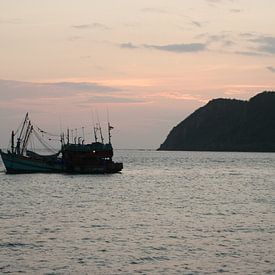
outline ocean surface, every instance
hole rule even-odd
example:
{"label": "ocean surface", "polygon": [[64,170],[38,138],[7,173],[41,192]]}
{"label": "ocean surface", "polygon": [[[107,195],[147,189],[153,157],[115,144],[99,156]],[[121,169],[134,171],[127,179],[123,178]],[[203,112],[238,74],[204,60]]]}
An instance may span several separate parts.
{"label": "ocean surface", "polygon": [[174,152],[166,152],[127,150],[119,150],[115,152],[116,160],[125,162],[122,174],[106,175],[74,175],[52,174],[5,175],[2,162],[0,166],[0,274],[10,273],[43,274],[243,274],[275,274],[275,191],[275,153]]}

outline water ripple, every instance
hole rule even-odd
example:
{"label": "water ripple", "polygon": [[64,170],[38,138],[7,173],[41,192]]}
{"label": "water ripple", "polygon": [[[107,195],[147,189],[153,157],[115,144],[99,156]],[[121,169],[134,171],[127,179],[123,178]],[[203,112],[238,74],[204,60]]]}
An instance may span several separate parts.
{"label": "water ripple", "polygon": [[17,175],[10,176],[3,173],[0,166],[0,256],[1,260],[0,273],[53,274],[216,274],[224,273],[235,274],[271,274],[275,273],[273,244],[275,229],[274,222],[275,154],[187,152],[121,151],[116,151],[116,157],[124,162],[125,168],[121,174],[111,175],[58,175],[53,174]]}

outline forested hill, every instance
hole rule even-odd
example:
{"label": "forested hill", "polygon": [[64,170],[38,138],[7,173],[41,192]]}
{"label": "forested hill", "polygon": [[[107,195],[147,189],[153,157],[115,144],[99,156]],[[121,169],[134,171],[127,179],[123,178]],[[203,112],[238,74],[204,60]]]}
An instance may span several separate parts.
{"label": "forested hill", "polygon": [[232,99],[216,99],[212,100],[205,105],[197,110],[171,130],[164,143],[160,146],[159,150],[177,150],[200,151],[244,151],[267,152],[275,152],[275,92],[263,92],[253,97],[248,101]]}

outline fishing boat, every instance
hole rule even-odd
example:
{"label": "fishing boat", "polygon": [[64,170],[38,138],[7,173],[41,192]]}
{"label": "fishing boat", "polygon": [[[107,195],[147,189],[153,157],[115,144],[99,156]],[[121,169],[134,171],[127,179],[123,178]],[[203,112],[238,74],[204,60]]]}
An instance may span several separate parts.
{"label": "fishing boat", "polygon": [[[95,141],[88,144],[85,143],[84,136],[84,127],[82,127],[83,131],[83,137],[78,137],[77,134],[70,136],[70,129],[67,129],[67,137],[65,142],[65,134],[55,135],[41,129],[32,123],[27,112],[21,127],[16,131],[12,131],[11,138],[11,148],[5,152],[0,149],[0,154],[2,158],[7,174],[30,173],[77,173],[98,174],[115,173],[120,172],[123,168],[123,164],[112,161],[113,153],[113,148],[111,142],[111,131],[113,128],[108,121],[108,132],[109,142],[104,145],[104,141],[100,124],[93,126]],[[28,147],[33,136],[48,150],[52,150],[54,154],[46,155],[39,154],[31,150]],[[45,136],[50,141],[57,138],[60,138],[61,145],[60,150],[57,151],[45,141]],[[98,141],[98,131],[100,134],[101,142]]]}

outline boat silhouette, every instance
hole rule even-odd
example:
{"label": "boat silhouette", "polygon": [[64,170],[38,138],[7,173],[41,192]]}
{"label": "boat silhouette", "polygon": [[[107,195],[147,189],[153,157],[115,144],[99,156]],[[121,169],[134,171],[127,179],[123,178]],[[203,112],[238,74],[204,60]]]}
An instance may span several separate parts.
{"label": "boat silhouette", "polygon": [[[21,128],[16,131],[12,131],[11,138],[11,148],[5,152],[0,149],[0,152],[7,174],[30,173],[70,173],[103,174],[120,172],[123,168],[123,163],[119,163],[112,160],[113,156],[113,148],[111,142],[111,131],[113,128],[108,121],[108,143],[104,143],[100,123],[93,127],[95,141],[85,145],[84,137],[70,136],[70,129],[67,129],[66,142],[65,139],[65,134],[63,133],[59,136],[61,144],[60,150],[49,155],[42,155],[27,148],[32,136],[48,149],[54,150],[43,138],[48,135],[51,136],[58,137],[58,135],[54,135],[47,132],[34,125],[31,121],[27,112]],[[98,141],[98,131],[100,134],[101,142]],[[53,138],[47,138],[50,140]]]}

